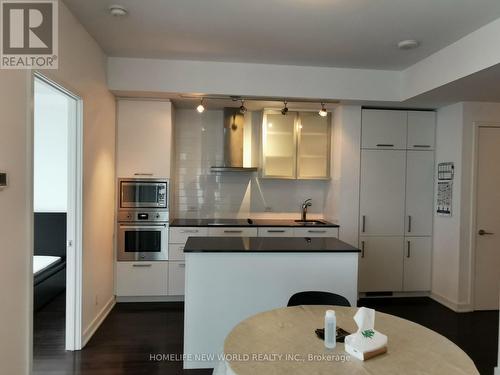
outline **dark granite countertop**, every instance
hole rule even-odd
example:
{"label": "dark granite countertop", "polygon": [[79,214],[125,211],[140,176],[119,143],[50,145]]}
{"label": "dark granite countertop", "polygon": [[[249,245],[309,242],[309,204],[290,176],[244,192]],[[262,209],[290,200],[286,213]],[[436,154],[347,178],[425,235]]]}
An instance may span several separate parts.
{"label": "dark granite countertop", "polygon": [[355,253],[360,252],[360,250],[348,244],[333,237],[304,238],[294,237],[190,237],[187,241],[183,251],[186,253],[197,253],[201,252],[212,253],[229,252],[233,253],[262,252],[288,252],[292,253],[301,252],[344,252]]}
{"label": "dark granite countertop", "polygon": [[175,219],[168,224],[172,227],[215,227],[219,226],[232,227],[335,227],[339,227],[339,225],[320,219],[325,224],[308,224],[298,223],[291,219]]}

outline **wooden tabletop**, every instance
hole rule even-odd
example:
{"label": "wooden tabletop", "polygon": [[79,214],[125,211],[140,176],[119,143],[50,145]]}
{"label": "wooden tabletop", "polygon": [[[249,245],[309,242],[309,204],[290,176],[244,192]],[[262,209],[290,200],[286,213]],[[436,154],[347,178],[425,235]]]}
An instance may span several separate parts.
{"label": "wooden tabletop", "polygon": [[388,336],[388,349],[387,353],[363,362],[347,354],[344,350],[344,344],[338,342],[336,349],[330,350],[325,348],[323,342],[315,334],[315,329],[323,327],[325,311],[330,308],[336,311],[337,325],[350,332],[355,332],[357,327],[353,319],[357,308],[334,306],[299,306],[273,310],[255,315],[240,323],[232,330],[225,340],[224,351],[230,371],[238,375],[271,374],[275,375],[296,374],[385,374],[431,374],[442,375],[446,374],[463,375],[479,374],[473,362],[458,346],[439,334],[416,323],[387,314],[376,312],[375,329]]}

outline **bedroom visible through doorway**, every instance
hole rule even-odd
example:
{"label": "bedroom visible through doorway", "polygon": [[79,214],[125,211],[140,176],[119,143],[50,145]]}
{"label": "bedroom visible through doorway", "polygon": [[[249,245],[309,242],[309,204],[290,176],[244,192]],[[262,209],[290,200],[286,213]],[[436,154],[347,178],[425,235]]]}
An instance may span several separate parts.
{"label": "bedroom visible through doorway", "polygon": [[63,350],[79,350],[81,343],[80,303],[81,289],[81,263],[79,229],[81,212],[79,195],[81,182],[81,169],[79,165],[79,156],[80,99],[43,76],[35,75],[33,86],[34,101],[33,106],[34,145],[33,196],[34,219],[33,268],[33,350],[35,360],[33,364],[34,373],[43,366],[43,353],[46,348],[59,347]]}

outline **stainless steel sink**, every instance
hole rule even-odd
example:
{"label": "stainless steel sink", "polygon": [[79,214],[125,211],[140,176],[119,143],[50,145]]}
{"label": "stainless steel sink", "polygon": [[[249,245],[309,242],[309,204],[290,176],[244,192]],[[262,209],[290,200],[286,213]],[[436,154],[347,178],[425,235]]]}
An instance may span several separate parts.
{"label": "stainless steel sink", "polygon": [[295,220],[293,221],[299,224],[308,225],[326,225],[326,222],[319,220]]}

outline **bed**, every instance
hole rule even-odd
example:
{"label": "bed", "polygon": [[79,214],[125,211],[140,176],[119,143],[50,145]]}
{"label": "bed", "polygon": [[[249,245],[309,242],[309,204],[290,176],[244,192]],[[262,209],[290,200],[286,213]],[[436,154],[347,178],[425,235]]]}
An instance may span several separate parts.
{"label": "bed", "polygon": [[66,213],[34,213],[34,249],[33,268],[34,290],[34,310],[36,311],[40,309],[60,294],[65,291],[66,279]]}

